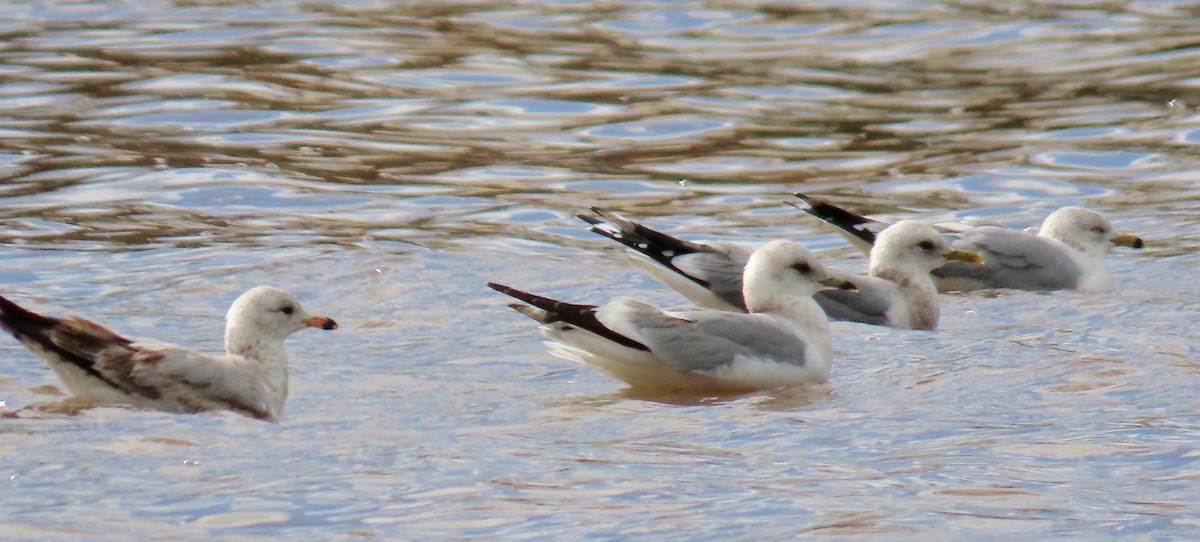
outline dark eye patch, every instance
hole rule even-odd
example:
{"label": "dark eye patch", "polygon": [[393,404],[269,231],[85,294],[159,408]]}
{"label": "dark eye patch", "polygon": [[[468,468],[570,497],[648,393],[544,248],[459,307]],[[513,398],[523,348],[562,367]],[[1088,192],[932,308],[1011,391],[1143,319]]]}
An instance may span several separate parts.
{"label": "dark eye patch", "polygon": [[291,305],[286,305],[278,310],[286,315],[290,316],[294,314],[295,308]]}
{"label": "dark eye patch", "polygon": [[928,251],[934,249],[934,243],[929,240],[925,240],[918,243],[918,247],[923,250]]}
{"label": "dark eye patch", "polygon": [[812,272],[812,268],[809,264],[805,262],[801,262],[792,266],[792,268],[802,274],[808,274]]}

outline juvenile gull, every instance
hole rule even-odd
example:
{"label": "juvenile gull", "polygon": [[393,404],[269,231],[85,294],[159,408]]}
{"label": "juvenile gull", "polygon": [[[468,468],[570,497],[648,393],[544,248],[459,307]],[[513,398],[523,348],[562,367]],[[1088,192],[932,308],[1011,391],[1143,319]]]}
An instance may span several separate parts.
{"label": "juvenile gull", "polygon": [[866,323],[903,329],[936,330],[940,315],[940,305],[931,272],[950,261],[960,262],[967,267],[977,267],[986,262],[976,252],[952,248],[939,233],[927,225],[912,220],[904,220],[883,229],[869,255],[869,271],[867,276],[851,275],[846,278],[857,287],[857,291],[831,290],[821,292],[815,297],[824,311],[833,319]]}
{"label": "juvenile gull", "polygon": [[[954,248],[977,252],[985,259],[984,265],[969,265],[951,262],[933,271],[934,281],[939,291],[967,291],[980,289],[1003,288],[1026,290],[1076,290],[1093,292],[1108,290],[1111,286],[1111,275],[1105,261],[1106,253],[1116,245],[1138,248],[1145,246],[1143,240],[1132,234],[1118,232],[1101,213],[1078,207],[1063,207],[1048,216],[1036,233],[1006,229],[997,225],[968,223],[943,224],[938,226]],[[795,194],[810,205],[805,211],[837,227],[840,233],[860,248],[869,247],[875,242],[876,234],[885,224],[801,194]]]}
{"label": "juvenile gull", "polygon": [[542,323],[541,330],[552,339],[551,352],[561,357],[580,361],[640,389],[671,391],[748,391],[827,381],[831,363],[831,340],[828,321],[811,295],[827,286],[850,287],[829,274],[814,257],[798,244],[782,240],[769,243],[752,254],[745,270],[745,297],[750,314],[711,310],[665,311],[625,297],[600,306],[566,303],[494,283],[487,286],[532,305],[512,304],[513,308]]}
{"label": "juvenile gull", "polygon": [[56,318],[33,313],[0,296],[0,325],[51,367],[75,397],[88,403],[129,405],[171,412],[197,412],[209,410],[229,410],[260,420],[277,421],[282,413],[288,392],[288,371],[283,339],[305,327],[332,330],[338,327],[334,319],[307,314],[293,295],[275,288],[260,285],[239,296],[226,314],[225,355],[210,355],[154,340],[130,340],[79,316]]}
{"label": "juvenile gull", "polygon": [[[869,276],[833,273],[855,286],[856,290],[823,290],[813,296],[830,319],[858,322],[907,329],[936,330],[940,312],[935,288],[929,273],[949,260],[980,263],[979,255],[971,252],[952,249],[941,235],[928,226],[910,220],[894,225],[871,252]],[[593,209],[598,216],[576,215],[593,225],[590,230],[626,245],[633,261],[670,287],[701,306],[722,310],[746,311],[742,296],[742,271],[751,251],[732,243],[702,243],[685,241],[654,230],[617,214]]]}

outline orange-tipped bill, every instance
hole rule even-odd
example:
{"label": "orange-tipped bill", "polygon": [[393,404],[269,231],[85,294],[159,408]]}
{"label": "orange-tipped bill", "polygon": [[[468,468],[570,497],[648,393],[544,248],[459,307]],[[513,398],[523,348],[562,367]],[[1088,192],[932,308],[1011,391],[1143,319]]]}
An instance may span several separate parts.
{"label": "orange-tipped bill", "polygon": [[323,316],[317,315],[311,317],[305,321],[306,326],[326,330],[335,330],[339,328],[338,324],[333,319]]}

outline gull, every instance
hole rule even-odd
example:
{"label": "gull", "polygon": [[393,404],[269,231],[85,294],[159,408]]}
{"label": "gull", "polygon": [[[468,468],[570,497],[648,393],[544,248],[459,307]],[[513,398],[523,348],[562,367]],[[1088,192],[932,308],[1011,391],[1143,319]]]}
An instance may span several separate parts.
{"label": "gull", "polygon": [[[871,252],[868,276],[833,273],[856,287],[853,291],[835,289],[819,291],[813,297],[830,319],[865,323],[904,329],[936,330],[940,311],[936,290],[929,272],[951,260],[982,263],[979,255],[972,252],[952,249],[944,238],[929,226],[913,221],[905,221],[888,228]],[[732,311],[746,311],[742,293],[742,272],[751,252],[743,246],[727,242],[705,243],[685,241],[654,230],[620,215],[592,209],[598,216],[576,215],[592,225],[590,230],[624,244],[634,262],[670,287],[702,307]]]}
{"label": "gull", "polygon": [[77,399],[87,403],[128,405],[171,412],[188,413],[212,410],[230,410],[249,417],[274,422],[281,416],[288,392],[288,369],[283,343],[288,336],[304,327],[332,330],[339,326],[329,317],[309,315],[291,293],[261,285],[239,296],[226,314],[225,355],[211,355],[154,340],[131,340],[77,315],[59,318],[36,314],[0,296],[0,326],[46,362]]}
{"label": "gull", "polygon": [[[1009,230],[997,225],[972,222],[937,225],[954,247],[979,253],[986,262],[982,265],[966,265],[952,261],[933,271],[934,281],[939,291],[964,291],[999,288],[1039,291],[1056,290],[1105,291],[1111,288],[1111,276],[1104,257],[1110,249],[1118,245],[1141,249],[1144,241],[1133,234],[1118,232],[1100,212],[1069,205],[1052,212],[1035,232]],[[868,249],[875,241],[877,232],[887,225],[822,201],[800,194],[795,194],[809,205],[806,212],[837,227],[840,233],[858,247]]]}
{"label": "gull", "polygon": [[665,311],[629,298],[619,298],[601,306],[566,303],[490,282],[488,286],[533,306],[512,303],[511,307],[541,323],[541,331],[556,342],[549,344],[552,354],[584,363],[642,390],[699,392],[708,391],[751,391],[827,381],[831,363],[831,339],[828,320],[812,298],[812,294],[826,287],[851,287],[829,274],[815,257],[798,244],[779,239],[763,246],[751,255],[745,269],[745,298],[749,314],[712,310]]}

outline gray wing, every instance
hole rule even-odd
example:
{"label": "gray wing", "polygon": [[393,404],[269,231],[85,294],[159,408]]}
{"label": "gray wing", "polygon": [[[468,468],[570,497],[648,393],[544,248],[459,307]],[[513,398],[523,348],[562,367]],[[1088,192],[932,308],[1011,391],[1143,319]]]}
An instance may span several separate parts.
{"label": "gray wing", "polygon": [[985,227],[961,234],[959,239],[953,243],[954,248],[974,251],[983,256],[986,262],[982,265],[964,262],[949,262],[933,272],[935,276],[947,279],[961,279],[977,281],[989,288],[1009,288],[1025,290],[1051,290],[1075,288],[1083,272],[1058,243],[1024,232],[991,227]]}
{"label": "gray wing", "polygon": [[709,284],[709,290],[722,300],[736,307],[745,309],[743,294],[743,272],[751,253],[748,249],[735,245],[723,243],[711,243],[712,252],[696,252],[677,256],[670,261],[677,268],[690,276],[701,279]]}
{"label": "gray wing", "polygon": [[887,281],[873,277],[854,275],[842,275],[842,277],[856,286],[858,292],[839,289],[827,289],[814,294],[814,299],[831,320],[851,321],[884,326],[889,325],[887,314],[896,302],[894,295],[895,286]]}
{"label": "gray wing", "polygon": [[686,371],[710,371],[732,363],[738,356],[764,358],[800,366],[805,364],[804,354],[806,345],[804,340],[779,326],[769,315],[714,311],[688,311],[676,313],[665,313],[643,303],[631,302],[621,305],[619,314],[613,314],[622,322],[612,322],[614,328],[631,334],[648,347],[653,354],[667,363]]}

